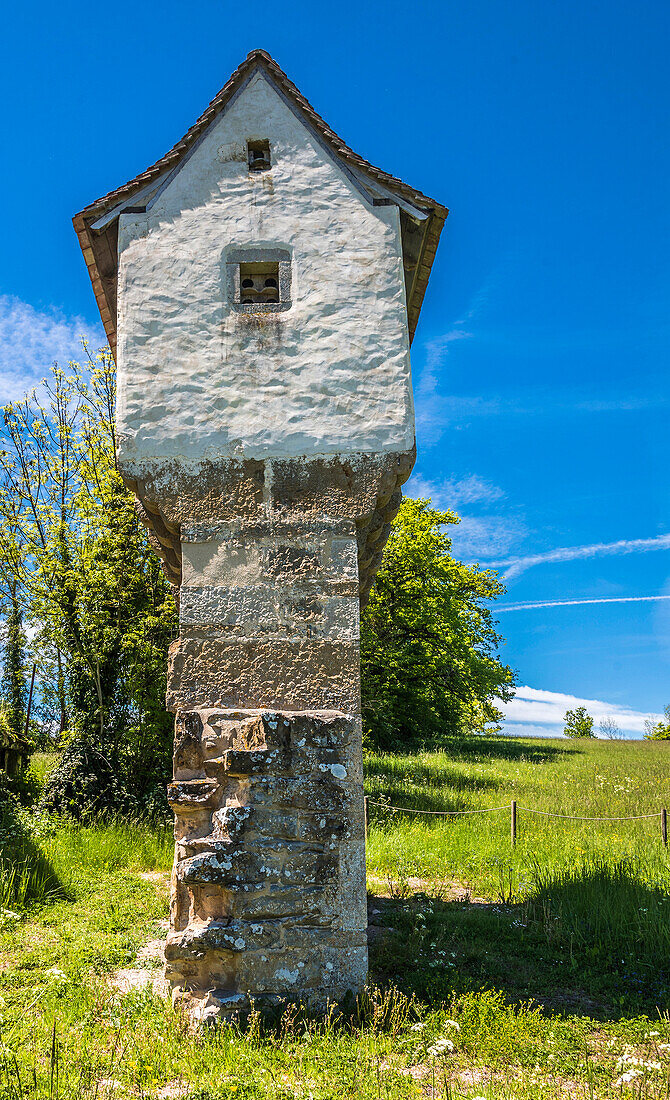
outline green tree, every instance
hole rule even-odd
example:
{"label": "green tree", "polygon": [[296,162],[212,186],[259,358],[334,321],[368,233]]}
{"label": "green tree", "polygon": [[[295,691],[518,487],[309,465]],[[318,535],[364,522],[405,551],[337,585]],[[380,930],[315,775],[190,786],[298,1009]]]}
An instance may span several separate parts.
{"label": "green tree", "polygon": [[567,709],[564,719],[564,733],[566,737],[575,738],[593,738],[596,736],[594,732],[594,720],[588,713],[585,707],[579,706],[573,710]]}
{"label": "green tree", "polygon": [[25,640],[21,609],[17,593],[17,584],[9,584],[5,600],[6,609],[5,621],[2,680],[0,684],[0,694],[3,704],[3,724],[11,736],[18,739],[23,738],[26,715]]}
{"label": "green tree", "polygon": [[364,732],[368,743],[384,749],[398,749],[407,743],[478,732],[497,727],[502,717],[496,702],[512,698],[515,679],[512,669],[501,662],[496,650],[502,640],[496,630],[489,603],[505,591],[495,573],[461,563],[452,556],[448,527],[460,521],[454,513],[434,510],[429,501],[405,498],[395,519],[370,599],[361,620],[361,665]]}
{"label": "green tree", "polygon": [[[104,756],[119,785],[138,807],[164,803],[164,787],[171,761],[172,721],[164,708],[167,646],[176,632],[176,612],[172,593],[135,511],[133,495],[125,489],[116,465],[114,432],[115,368],[108,352],[90,359],[86,370],[72,363],[67,374],[55,366],[39,392],[4,409],[4,447],[0,453],[0,530],[17,532],[14,541],[0,536],[0,575],[5,585],[16,584],[32,626],[31,643],[39,670],[39,699],[68,739],[83,740],[92,750],[72,754],[81,763]],[[72,791],[78,790],[76,768],[70,777]]]}
{"label": "green tree", "polygon": [[670,740],[670,704],[664,708],[665,721],[662,719],[656,722],[651,719],[645,720],[645,739],[654,740]]}

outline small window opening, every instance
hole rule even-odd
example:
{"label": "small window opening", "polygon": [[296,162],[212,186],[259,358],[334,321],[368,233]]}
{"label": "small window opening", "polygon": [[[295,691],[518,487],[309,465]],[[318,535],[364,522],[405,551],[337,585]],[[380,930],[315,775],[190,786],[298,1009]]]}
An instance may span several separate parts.
{"label": "small window opening", "polygon": [[250,262],[240,264],[240,300],[242,304],[279,303],[279,287],[278,262]]}
{"label": "small window opening", "polygon": [[270,146],[267,140],[261,141],[251,141],[247,142],[249,171],[263,171],[271,168]]}

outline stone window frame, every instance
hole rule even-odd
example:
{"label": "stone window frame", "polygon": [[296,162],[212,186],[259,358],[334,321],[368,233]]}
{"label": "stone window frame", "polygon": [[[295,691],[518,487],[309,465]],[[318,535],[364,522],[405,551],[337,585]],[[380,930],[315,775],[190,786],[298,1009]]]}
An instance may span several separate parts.
{"label": "stone window frame", "polygon": [[[225,258],[227,291],[227,299],[233,310],[240,313],[273,313],[286,311],[292,307],[291,288],[292,279],[291,270],[291,254],[288,249],[276,248],[249,247],[232,249],[228,251]],[[242,303],[241,298],[240,264],[249,263],[267,263],[276,262],[278,266],[279,302]]]}

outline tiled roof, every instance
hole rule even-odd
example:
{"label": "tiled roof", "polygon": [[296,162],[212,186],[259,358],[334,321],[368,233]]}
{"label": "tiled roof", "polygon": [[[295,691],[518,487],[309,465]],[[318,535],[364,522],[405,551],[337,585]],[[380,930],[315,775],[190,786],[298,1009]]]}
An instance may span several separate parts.
{"label": "tiled roof", "polygon": [[249,54],[196,122],[172,149],[138,176],[87,206],[72,219],[83,251],[110,346],[115,352],[116,338],[116,222],[100,231],[92,230],[92,224],[177,165],[255,69],[261,67],[318,133],[336,155],[359,173],[370,178],[427,215],[420,251],[417,257],[408,304],[410,335],[414,332],[442,227],[448,213],[448,209],[400,180],[372,165],[350,149],[326,123],[265,50],[254,50]]}

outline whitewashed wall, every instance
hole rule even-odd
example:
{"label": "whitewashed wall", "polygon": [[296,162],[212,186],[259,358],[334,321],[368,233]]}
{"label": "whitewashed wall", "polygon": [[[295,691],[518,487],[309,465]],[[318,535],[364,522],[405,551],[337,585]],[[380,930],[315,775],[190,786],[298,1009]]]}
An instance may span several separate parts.
{"label": "whitewashed wall", "polygon": [[[413,445],[414,429],[399,216],[396,206],[372,207],[263,77],[259,73],[224,113],[147,214],[122,214],[119,228],[118,343],[119,389],[118,414],[120,459],[132,464],[153,458],[215,459],[230,456],[260,457],[407,450]],[[227,297],[225,250],[255,246],[288,248],[292,257],[292,308],[262,322],[232,309]],[[246,140],[268,138],[274,163],[270,172],[248,173]]]}

